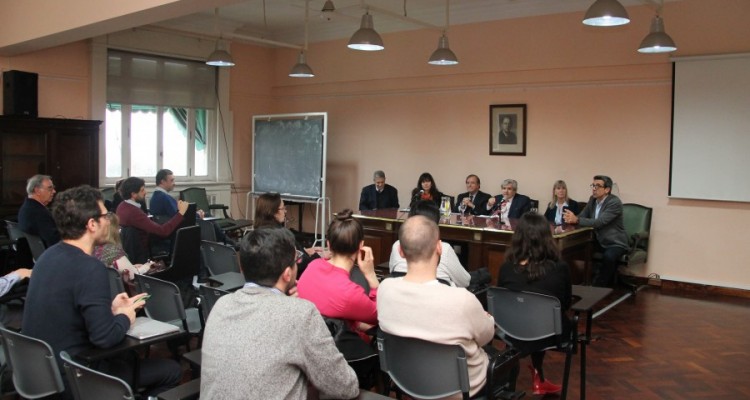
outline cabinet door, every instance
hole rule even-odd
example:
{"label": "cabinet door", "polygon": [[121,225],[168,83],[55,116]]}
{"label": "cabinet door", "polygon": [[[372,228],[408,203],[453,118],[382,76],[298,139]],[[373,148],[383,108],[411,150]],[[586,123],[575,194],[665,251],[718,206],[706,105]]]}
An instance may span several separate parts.
{"label": "cabinet door", "polygon": [[10,130],[0,134],[0,158],[1,162],[0,169],[1,173],[0,182],[0,203],[4,206],[20,206],[27,195],[26,190],[27,179],[36,174],[45,173],[47,169],[47,136],[43,133],[36,133]]}
{"label": "cabinet door", "polygon": [[52,177],[58,190],[63,190],[83,184],[87,184],[94,187],[98,187],[98,128],[94,131],[74,129],[54,129],[49,138],[49,165],[48,172]]}

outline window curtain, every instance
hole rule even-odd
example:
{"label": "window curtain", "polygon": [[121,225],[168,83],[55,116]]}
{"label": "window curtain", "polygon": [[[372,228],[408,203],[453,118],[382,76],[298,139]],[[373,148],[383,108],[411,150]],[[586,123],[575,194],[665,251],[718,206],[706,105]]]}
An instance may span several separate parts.
{"label": "window curtain", "polygon": [[215,109],[217,105],[216,94],[216,69],[202,62],[135,53],[108,49],[107,98],[108,103],[178,107],[202,109]]}

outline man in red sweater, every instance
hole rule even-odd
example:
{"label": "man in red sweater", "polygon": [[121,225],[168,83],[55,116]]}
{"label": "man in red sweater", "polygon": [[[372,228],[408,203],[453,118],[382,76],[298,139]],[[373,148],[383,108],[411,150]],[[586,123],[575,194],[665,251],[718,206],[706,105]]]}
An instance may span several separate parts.
{"label": "man in red sweater", "polygon": [[178,211],[169,221],[161,225],[153,221],[141,210],[139,202],[144,201],[146,196],[145,181],[137,177],[129,177],[121,184],[120,191],[124,201],[119,204],[116,211],[122,228],[123,246],[131,262],[136,263],[146,263],[149,258],[149,234],[164,238],[168,237],[179,226],[188,207],[188,203],[181,200],[177,203]]}

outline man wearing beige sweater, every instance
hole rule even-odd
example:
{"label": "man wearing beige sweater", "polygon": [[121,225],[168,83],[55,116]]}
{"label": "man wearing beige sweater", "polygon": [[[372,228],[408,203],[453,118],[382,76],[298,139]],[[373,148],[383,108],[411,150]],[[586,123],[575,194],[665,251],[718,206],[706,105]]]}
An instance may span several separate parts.
{"label": "man wearing beige sweater", "polygon": [[439,283],[436,278],[436,272],[442,249],[438,228],[436,223],[423,216],[412,216],[404,223],[399,232],[400,247],[398,251],[407,260],[407,274],[401,278],[392,278],[384,280],[379,287],[377,308],[380,328],[390,334],[421,339],[436,343],[461,345],[466,351],[470,384],[470,394],[475,396],[486,383],[488,357],[482,347],[492,340],[494,333],[494,320],[483,308],[475,296],[463,288],[452,287]]}

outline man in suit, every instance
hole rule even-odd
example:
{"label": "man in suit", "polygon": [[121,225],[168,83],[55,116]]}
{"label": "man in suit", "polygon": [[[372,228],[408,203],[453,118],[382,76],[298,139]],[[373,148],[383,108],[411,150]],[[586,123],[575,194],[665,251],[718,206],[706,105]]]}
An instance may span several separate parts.
{"label": "man in suit", "polygon": [[505,179],[501,186],[501,194],[489,199],[485,208],[485,214],[492,215],[497,214],[503,222],[509,219],[517,219],[527,212],[531,209],[531,201],[529,197],[517,193],[517,189],[518,185],[516,180],[512,179]]}
{"label": "man in suit", "polygon": [[500,129],[498,137],[499,144],[517,144],[517,135],[511,129],[512,122],[510,116],[500,116]]}
{"label": "man in suit", "polygon": [[570,210],[566,210],[564,217],[565,222],[569,224],[578,224],[585,227],[593,227],[595,232],[595,252],[602,252],[602,260],[593,281],[593,286],[611,286],[620,259],[628,250],[628,239],[623,222],[623,208],[621,200],[616,196],[611,194],[612,182],[610,177],[602,175],[595,175],[591,185],[592,195],[584,208],[577,216]]}
{"label": "man in suit", "polygon": [[397,189],[392,186],[385,183],[385,175],[383,171],[379,170],[374,172],[373,177],[374,184],[369,185],[364,187],[361,192],[359,207],[359,210],[373,210],[380,209],[399,208],[398,193]]}
{"label": "man in suit", "polygon": [[296,289],[297,259],[294,236],[288,229],[277,227],[263,227],[252,231],[242,239],[240,259],[246,283],[239,291],[221,297],[213,308],[205,329],[202,351],[201,376],[201,397],[213,399],[283,398],[305,400],[309,386],[315,387],[323,398],[350,399],[359,395],[357,376],[336,347],[332,336],[319,312],[312,303],[298,298]]}
{"label": "man in suit", "polygon": [[26,188],[28,196],[24,201],[18,213],[18,226],[21,231],[38,236],[43,240],[46,247],[50,247],[60,241],[60,236],[54,220],[50,212],[47,207],[52,200],[56,192],[55,187],[50,176],[37,174],[28,179]]}
{"label": "man in suit", "polygon": [[486,204],[491,197],[492,196],[484,192],[480,191],[480,179],[475,173],[467,176],[465,181],[467,192],[459,194],[457,197],[456,204],[453,211],[456,212],[460,212],[460,207],[463,203],[466,207],[465,212],[474,215],[482,214],[486,209]]}

